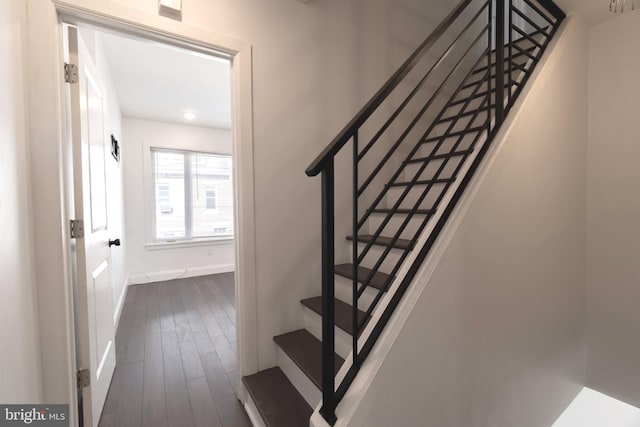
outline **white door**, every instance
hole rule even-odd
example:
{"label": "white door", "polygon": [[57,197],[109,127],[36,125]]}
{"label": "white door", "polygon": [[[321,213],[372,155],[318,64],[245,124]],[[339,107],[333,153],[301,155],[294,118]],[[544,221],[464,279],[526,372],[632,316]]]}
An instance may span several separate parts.
{"label": "white door", "polygon": [[78,325],[82,369],[89,369],[91,384],[82,391],[84,425],[97,427],[115,367],[115,354],[111,270],[107,213],[106,162],[110,148],[105,129],[105,102],[96,67],[76,28],[68,27],[69,61],[78,67],[78,82],[70,85],[70,106],[72,129],[75,218],[84,221],[84,238],[77,238],[77,251]]}

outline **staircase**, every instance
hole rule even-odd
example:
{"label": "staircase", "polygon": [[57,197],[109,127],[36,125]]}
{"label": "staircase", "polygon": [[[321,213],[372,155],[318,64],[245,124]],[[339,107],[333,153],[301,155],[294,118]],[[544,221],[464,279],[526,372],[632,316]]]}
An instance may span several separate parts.
{"label": "staircase", "polygon": [[[419,47],[307,169],[308,176],[322,175],[322,295],[301,300],[305,328],[273,337],[278,349],[278,366],[244,377],[243,383],[265,426],[307,426],[314,407],[321,403],[320,413],[330,426],[337,422],[335,411],[399,303],[482,160],[490,145],[564,18],[564,13],[550,0],[463,0]],[[352,169],[345,172],[351,180],[347,196],[353,213],[351,218],[337,218],[342,229],[351,228],[347,236],[335,236],[334,204],[345,199],[344,186],[335,187],[335,174],[334,157],[345,148],[352,158]]]}

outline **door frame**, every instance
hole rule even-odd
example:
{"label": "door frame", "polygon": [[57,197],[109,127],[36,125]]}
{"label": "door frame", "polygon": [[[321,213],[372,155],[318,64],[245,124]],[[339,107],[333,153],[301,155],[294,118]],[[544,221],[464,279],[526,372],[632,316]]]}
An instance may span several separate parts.
{"label": "door frame", "polygon": [[[31,130],[36,141],[34,145],[54,144],[58,156],[57,163],[59,180],[51,182],[60,198],[60,229],[49,231],[59,235],[64,252],[60,260],[63,268],[58,277],[58,289],[64,297],[58,307],[39,296],[39,305],[48,304],[51,310],[41,311],[40,328],[42,351],[49,353],[48,362],[43,361],[43,368],[61,369],[60,363],[65,363],[66,370],[65,393],[60,389],[61,384],[54,384],[55,378],[44,377],[44,400],[68,401],[72,409],[78,407],[75,386],[76,359],[73,302],[72,262],[67,225],[73,214],[68,208],[70,200],[68,174],[63,171],[69,167],[64,158],[70,143],[70,112],[65,100],[66,87],[62,75],[64,61],[63,24],[91,26],[104,31],[109,31],[175,46],[202,53],[221,52],[228,54],[231,60],[232,133],[235,188],[235,211],[236,233],[235,238],[238,372],[236,381],[241,382],[242,376],[257,372],[258,367],[255,256],[255,243],[252,90],[252,56],[250,44],[109,0],[49,0],[42,10],[29,9],[29,33],[35,41],[35,47],[30,55],[31,64],[55,78],[54,87],[46,87],[47,82],[35,83],[29,94],[31,105]],[[50,321],[63,325],[65,346],[43,336]],[[34,182],[46,182],[46,169],[34,171]],[[43,104],[40,88],[56,101]],[[239,397],[245,402],[243,387],[238,387]],[[71,409],[71,425],[79,423]],[[35,211],[34,222],[41,215],[48,214]]]}

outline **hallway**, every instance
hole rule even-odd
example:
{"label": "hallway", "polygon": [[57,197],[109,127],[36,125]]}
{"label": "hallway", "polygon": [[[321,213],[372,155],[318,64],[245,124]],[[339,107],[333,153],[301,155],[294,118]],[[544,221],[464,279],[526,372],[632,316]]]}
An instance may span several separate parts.
{"label": "hallway", "polygon": [[234,278],[233,273],[221,274],[137,285],[129,287],[116,337],[117,364],[100,422],[101,427],[158,426],[175,427],[200,426],[242,427],[251,425],[236,395],[236,344]]}

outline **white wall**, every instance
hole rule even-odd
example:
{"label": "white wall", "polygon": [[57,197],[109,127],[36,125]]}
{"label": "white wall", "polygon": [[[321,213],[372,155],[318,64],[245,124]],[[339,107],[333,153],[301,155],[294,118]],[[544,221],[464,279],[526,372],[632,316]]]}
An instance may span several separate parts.
{"label": "white wall", "polygon": [[547,426],[552,424],[583,387],[585,375],[585,252],[586,232],[585,203],[587,92],[587,30],[580,21],[571,18],[537,78],[531,79],[525,92],[495,143],[504,141],[477,190],[462,221],[435,272],[369,389],[352,425],[372,427],[393,425],[447,427]]}
{"label": "white wall", "polygon": [[589,34],[589,124],[588,169],[588,365],[587,386],[640,407],[640,340],[638,334],[640,322],[640,229],[637,222],[640,217],[640,193],[637,186],[640,181],[640,82],[638,78],[640,71],[640,11],[634,11],[615,18],[591,28]]}
{"label": "white wall", "polygon": [[129,281],[132,284],[205,274],[212,274],[234,270],[235,249],[233,240],[192,247],[145,247],[149,241],[151,220],[147,199],[149,188],[145,193],[145,180],[143,162],[143,155],[148,146],[180,148],[206,151],[224,154],[232,154],[232,143],[230,130],[193,126],[131,118],[123,118],[123,157],[125,187],[126,247]]}
{"label": "white wall", "polygon": [[42,385],[40,352],[36,303],[35,274],[33,261],[30,186],[26,124],[27,125],[24,81],[25,61],[23,50],[25,43],[26,6],[22,0],[11,0],[0,3],[0,64],[0,114],[0,138],[2,150],[0,157],[0,232],[3,242],[0,246],[0,344],[0,403],[36,403],[42,401]]}

